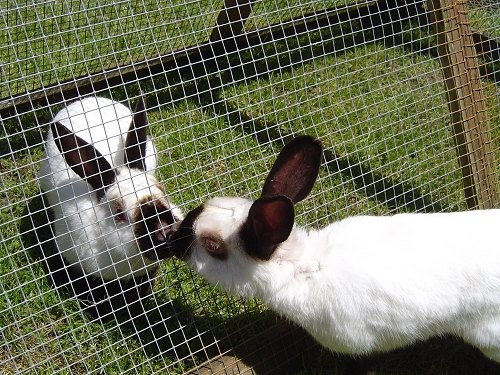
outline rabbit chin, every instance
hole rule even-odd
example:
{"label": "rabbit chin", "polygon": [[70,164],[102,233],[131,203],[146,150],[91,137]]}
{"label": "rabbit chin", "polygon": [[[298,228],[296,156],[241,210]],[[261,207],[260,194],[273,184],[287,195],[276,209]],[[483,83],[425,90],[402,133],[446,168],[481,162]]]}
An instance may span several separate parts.
{"label": "rabbit chin", "polygon": [[235,259],[231,257],[225,260],[217,259],[207,254],[203,247],[195,243],[190,254],[186,260],[189,265],[207,281],[211,284],[216,286],[233,295],[241,297],[252,297],[256,295],[258,290],[258,286],[255,281],[255,273],[258,272],[258,266],[251,260],[243,258]]}
{"label": "rabbit chin", "polygon": [[320,270],[319,262],[314,259],[304,259],[293,250],[302,247],[304,238],[308,239],[306,232],[298,228],[292,232],[290,238],[278,247],[270,260],[257,259],[247,254],[243,249],[243,241],[236,235],[226,239],[226,245],[231,249],[226,259],[219,259],[209,254],[201,244],[200,237],[196,235],[189,254],[185,259],[190,266],[211,284],[216,286],[231,294],[239,297],[252,298],[256,297],[274,306],[276,297],[288,288],[296,283],[304,285],[306,280]]}

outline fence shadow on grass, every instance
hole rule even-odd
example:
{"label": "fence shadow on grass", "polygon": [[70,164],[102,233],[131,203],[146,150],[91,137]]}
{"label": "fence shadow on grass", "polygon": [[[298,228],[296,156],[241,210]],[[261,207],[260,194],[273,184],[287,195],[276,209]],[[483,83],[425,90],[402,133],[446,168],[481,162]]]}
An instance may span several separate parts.
{"label": "fence shadow on grass", "polygon": [[[328,145],[324,145],[328,148],[324,151],[325,167],[332,173],[340,173],[354,184],[358,190],[364,191],[366,197],[386,206],[391,211],[428,212],[438,212],[445,211],[445,207],[435,201],[430,193],[424,193],[407,183],[394,180],[374,171],[368,166],[348,156],[340,156]],[[231,129],[240,128],[245,133],[256,137],[260,143],[274,143],[278,145],[278,150],[282,148],[283,143],[293,138],[293,134],[287,133],[277,124],[254,119],[222,99],[221,94],[212,89],[209,95],[199,95],[199,106],[205,110],[210,110],[219,116],[224,116]]]}
{"label": "fence shadow on grass", "polygon": [[[162,92],[158,97],[160,103],[172,102],[182,97],[194,101],[199,107],[216,115],[225,117],[232,130],[239,127],[246,133],[254,135],[260,143],[277,143],[281,149],[282,144],[293,137],[277,125],[254,119],[223,99],[221,92],[223,86],[261,79],[268,79],[271,73],[277,71],[291,71],[321,56],[339,53],[343,54],[360,45],[380,41],[389,46],[400,46],[414,53],[435,53],[434,49],[421,40],[414,42],[403,32],[404,26],[408,21],[403,22],[397,21],[405,18],[393,10],[388,12],[380,19],[371,15],[370,11],[361,18],[362,26],[354,27],[349,23],[347,28],[335,24],[312,35],[308,34],[303,46],[298,38],[278,40],[275,44],[283,43],[286,48],[290,48],[289,43],[297,44],[296,48],[291,48],[287,54],[271,53],[268,57],[265,48],[280,48],[262,44],[253,48],[262,48],[261,53],[255,50],[251,53],[239,50],[219,59],[215,65],[220,69],[221,74],[217,77],[212,75],[192,81],[194,69],[183,71],[179,79],[192,82],[186,85],[182,84],[182,90],[177,83],[172,90]],[[366,197],[386,206],[390,211],[431,212],[439,212],[451,209],[435,201],[430,193],[425,193],[407,183],[394,180],[374,171],[367,165],[347,156],[340,156],[327,146],[324,155],[327,169],[332,173],[340,173],[355,185],[358,190],[364,191]],[[410,2],[407,11],[423,25],[428,25],[427,13],[420,7],[420,3]],[[366,22],[377,26],[370,30],[370,35],[366,35]],[[386,19],[391,19],[393,23],[383,24]],[[377,4],[372,11],[379,8]]]}

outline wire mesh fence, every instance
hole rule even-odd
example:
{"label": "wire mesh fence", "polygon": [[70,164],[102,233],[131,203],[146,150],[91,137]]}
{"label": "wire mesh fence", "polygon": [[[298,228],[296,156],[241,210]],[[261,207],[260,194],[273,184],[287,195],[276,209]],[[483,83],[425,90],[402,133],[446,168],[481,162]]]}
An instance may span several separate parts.
{"label": "wire mesh fence", "polygon": [[[124,163],[124,139],[136,102],[145,97],[149,136],[157,161],[146,168],[159,181],[168,201],[184,213],[213,196],[256,197],[274,159],[286,141],[298,134],[311,134],[324,142],[324,162],[312,194],[298,206],[298,223],[317,228],[349,215],[452,211],[468,209],[467,191],[479,196],[477,174],[492,180],[493,206],[497,206],[500,149],[499,68],[500,5],[494,1],[457,2],[464,7],[473,54],[465,74],[470,84],[471,71],[478,72],[470,90],[482,96],[454,107],[450,106],[451,89],[443,72],[443,47],[451,43],[436,36],[438,20],[430,2],[394,0],[378,1],[183,1],[109,1],[105,0],[29,1],[0,0],[0,232],[0,368],[2,373],[236,373],[250,371],[261,373],[339,372],[343,359],[322,351],[301,331],[283,322],[257,301],[232,298],[206,283],[174,257],[137,266],[126,259],[130,271],[140,276],[119,282],[73,271],[59,251],[61,234],[55,229],[62,216],[41,182],[47,137],[55,118],[75,132],[81,121],[92,127],[79,135],[89,144],[104,143],[99,150],[114,169]],[[478,115],[469,108],[481,101],[480,134],[484,135],[489,164],[477,164],[471,173],[458,161],[456,145],[461,136],[452,131],[453,113],[464,111],[460,123]],[[73,248],[107,240],[119,251],[124,243],[135,245],[135,238],[112,240],[120,230],[115,228],[92,237],[91,228],[108,226],[108,218],[94,217],[83,225],[84,234]],[[82,97],[110,98],[79,119],[57,113]],[[118,133],[99,135],[100,124],[125,123]],[[440,374],[470,366],[454,358],[451,366],[444,358]],[[59,185],[47,188],[64,201]],[[138,199],[140,192],[134,191],[119,199]],[[122,225],[125,231],[137,235],[131,224]],[[475,173],[468,187],[463,174]],[[93,260],[93,255],[77,254],[80,260]],[[445,29],[451,16],[443,10]],[[447,1],[433,3],[445,10]],[[424,353],[420,362],[430,361]]]}

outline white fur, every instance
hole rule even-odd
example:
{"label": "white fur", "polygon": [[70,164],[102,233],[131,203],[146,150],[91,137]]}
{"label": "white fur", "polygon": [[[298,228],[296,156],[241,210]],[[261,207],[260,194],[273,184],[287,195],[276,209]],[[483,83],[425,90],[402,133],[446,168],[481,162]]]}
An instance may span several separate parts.
{"label": "white fur", "polygon": [[[274,310],[305,328],[317,341],[333,351],[352,354],[363,354],[394,349],[433,336],[452,334],[479,348],[489,358],[500,362],[500,248],[497,231],[500,227],[500,209],[451,213],[421,214],[401,214],[384,217],[360,216],[339,221],[319,230],[294,227],[288,239],[280,245],[268,262],[248,256],[238,232],[246,219],[252,202],[241,198],[218,198],[209,200],[193,225],[195,239],[187,262],[208,281],[238,296],[257,297]],[[208,254],[199,240],[206,235],[222,238],[227,250],[227,259],[219,259]]]}
{"label": "white fur", "polygon": [[[112,167],[117,170],[117,183],[106,191],[104,202],[98,202],[95,195],[89,185],[71,170],[55,144],[52,132],[48,132],[45,147],[45,157],[41,162],[40,183],[55,217],[53,224],[58,248],[69,265],[79,265],[85,274],[99,277],[106,280],[144,275],[155,264],[140,254],[130,222],[117,222],[111,213],[110,202],[120,199],[128,216],[136,208],[141,197],[148,196],[167,201],[152,173],[156,167],[156,151],[153,144],[148,137],[145,161],[147,172],[127,168],[123,166],[125,136],[132,120],[132,112],[122,104],[108,99],[96,97],[88,97],[71,104],[56,114],[53,121],[60,123],[81,138],[94,146],[108,161]],[[180,217],[178,209],[171,205],[176,214]]]}

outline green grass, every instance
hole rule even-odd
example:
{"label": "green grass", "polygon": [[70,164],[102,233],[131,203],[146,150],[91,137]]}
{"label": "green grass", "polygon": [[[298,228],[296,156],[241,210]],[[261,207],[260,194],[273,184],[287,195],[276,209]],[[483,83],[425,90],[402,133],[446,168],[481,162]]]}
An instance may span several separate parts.
{"label": "green grass", "polygon": [[[368,43],[338,54],[328,53],[313,59],[316,51],[303,47],[309,38],[292,38],[245,53],[255,58],[256,69],[271,68],[269,74],[249,78],[236,70],[203,80],[173,86],[163,85],[160,79],[140,86],[147,93],[152,136],[160,154],[160,167],[157,174],[174,200],[186,211],[214,196],[227,195],[255,197],[285,137],[306,133],[318,136],[325,145],[325,162],[311,196],[298,207],[298,224],[319,227],[348,215],[464,209],[460,180],[452,138],[448,126],[448,113],[438,62],[424,54],[411,54],[401,48]],[[48,108],[41,108],[31,114],[2,121],[0,172],[0,360],[2,374],[33,373],[35,367],[39,373],[166,373],[181,373],[272,325],[276,318],[255,300],[245,301],[227,296],[192,273],[180,261],[172,259],[163,263],[155,284],[154,298],[150,302],[150,320],[157,323],[151,332],[145,320],[134,330],[127,324],[89,322],[75,301],[56,294],[47,282],[41,264],[30,254],[33,250],[22,233],[29,217],[25,215],[26,205],[41,211],[32,215],[38,225],[44,219],[36,177],[42,155],[41,138],[51,116]],[[116,57],[124,61],[139,54],[140,47],[131,46],[153,36],[164,41],[167,50],[179,43],[181,34],[198,28],[185,22],[174,27],[174,19],[212,7],[209,2],[193,3],[184,8],[165,8],[172,29],[148,31],[146,17],[133,17],[140,33],[121,33],[130,25],[126,22],[96,22],[107,14],[139,14],[147,4],[133,5],[126,3],[100,8],[92,30],[83,22],[77,26],[79,37],[107,28],[121,35],[105,43],[86,43],[25,61],[24,68],[8,78],[11,84],[27,78],[31,85],[51,83],[63,70],[48,70],[40,75],[34,75],[35,65],[45,67],[53,59],[60,66],[77,64],[81,56],[95,56],[88,69],[98,69]],[[435,340],[383,357],[378,365],[379,374],[465,375],[477,370],[485,362],[476,351],[453,340]],[[347,360],[324,351],[310,357],[304,357],[296,373],[339,374]],[[500,123],[497,86],[484,81],[495,155],[500,160]],[[77,6],[77,2],[55,2],[11,12],[24,15],[23,22],[34,20],[34,11],[42,10],[63,13]],[[112,91],[114,99],[122,99],[137,92],[136,84]],[[19,41],[16,48],[26,54],[30,47],[40,51],[46,43],[38,39],[30,43],[42,43],[34,47]],[[72,44],[69,24],[60,32],[61,46]],[[193,32],[186,37],[189,44],[207,35]],[[0,47],[0,60],[6,59],[13,47]],[[50,26],[48,21],[42,25],[31,24],[33,34]],[[10,24],[10,32],[18,34],[19,17]],[[201,88],[216,87],[195,96],[195,84]],[[158,352],[152,338],[155,334],[160,337]],[[75,65],[75,72],[85,71],[87,66]],[[95,6],[96,2],[86,2],[85,10]]]}
{"label": "green grass", "polygon": [[2,80],[8,83],[0,88],[0,98],[38,88],[41,83],[48,85],[122,65],[130,64],[139,59],[149,58],[190,45],[207,40],[221,5],[222,1],[162,2],[148,0],[139,2],[120,1],[74,0],[61,2],[57,1],[47,1],[22,4],[8,0],[0,0],[0,8],[3,16],[0,20],[0,61],[4,62]]}
{"label": "green grass", "polygon": [[469,6],[469,10],[468,14],[471,25],[474,31],[483,33],[490,37],[495,38],[500,38],[500,9],[496,6],[491,5],[489,6],[476,6],[473,4]]}
{"label": "green grass", "polygon": [[[119,66],[126,66],[138,61],[151,58],[206,41],[209,37],[223,3],[222,1],[161,1],[147,0],[138,2],[85,0],[57,1],[43,1],[25,4],[11,0],[0,0],[0,61],[3,65],[0,71],[0,77],[5,84],[0,86],[0,99],[54,84]],[[297,0],[288,2],[286,8],[283,2],[258,2],[246,28],[259,27],[317,9],[319,5],[304,4]],[[338,0],[321,3],[321,7],[342,3]]]}

